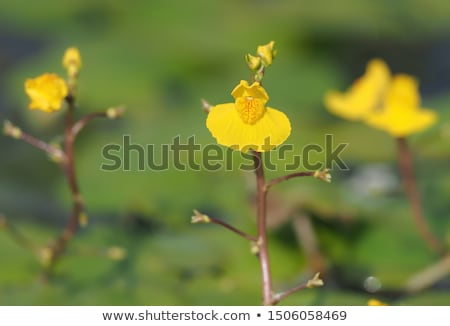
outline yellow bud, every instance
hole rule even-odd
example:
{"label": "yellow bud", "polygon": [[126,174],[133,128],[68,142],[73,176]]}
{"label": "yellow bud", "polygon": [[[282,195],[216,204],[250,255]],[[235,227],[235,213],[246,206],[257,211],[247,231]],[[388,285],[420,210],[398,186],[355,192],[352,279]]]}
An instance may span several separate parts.
{"label": "yellow bud", "polygon": [[55,140],[49,144],[49,152],[48,152],[50,160],[56,163],[61,163],[65,162],[67,158],[65,153],[62,149],[61,146],[58,141]]}
{"label": "yellow bud", "polygon": [[276,42],[272,41],[268,43],[269,44],[258,46],[257,49],[257,53],[261,59],[264,66],[270,66],[272,63],[277,53],[277,50],[273,48],[275,43]]}
{"label": "yellow bud", "polygon": [[326,182],[330,183],[331,181],[331,174],[330,174],[328,169],[323,169],[325,170],[318,170],[314,172],[314,178],[320,179]]}
{"label": "yellow bud", "polygon": [[261,66],[261,57],[257,56],[254,56],[250,54],[247,54],[245,57],[248,67],[253,71],[257,71]]}
{"label": "yellow bud", "polygon": [[108,248],[106,252],[106,256],[112,260],[116,261],[120,261],[124,259],[126,257],[127,253],[125,249],[121,247],[115,246]]}
{"label": "yellow bud", "polygon": [[116,119],[122,116],[125,110],[124,107],[111,107],[106,110],[106,116],[110,119]]}
{"label": "yellow bud", "polygon": [[80,69],[82,65],[81,56],[79,50],[75,47],[71,47],[66,50],[64,54],[62,63],[64,68],[66,68],[69,76],[73,77],[77,74]]}
{"label": "yellow bud", "polygon": [[260,251],[259,247],[257,242],[253,242],[252,240],[251,245],[250,249],[251,253],[251,254],[256,255],[258,255]]}
{"label": "yellow bud", "polygon": [[210,223],[210,219],[207,215],[203,214],[196,210],[194,210],[194,214],[191,218],[191,223],[195,224],[196,223]]}
{"label": "yellow bud", "polygon": [[320,273],[316,273],[312,279],[308,280],[307,284],[307,288],[311,288],[320,287],[324,285],[324,283],[322,279],[320,277]]}
{"label": "yellow bud", "polygon": [[64,162],[66,160],[66,156],[64,152],[58,148],[54,148],[49,156],[51,160],[52,161],[59,164],[60,163]]}
{"label": "yellow bud", "polygon": [[22,137],[22,133],[21,129],[15,126],[10,122],[9,121],[5,121],[3,130],[4,134],[11,137],[16,139],[20,139]]}

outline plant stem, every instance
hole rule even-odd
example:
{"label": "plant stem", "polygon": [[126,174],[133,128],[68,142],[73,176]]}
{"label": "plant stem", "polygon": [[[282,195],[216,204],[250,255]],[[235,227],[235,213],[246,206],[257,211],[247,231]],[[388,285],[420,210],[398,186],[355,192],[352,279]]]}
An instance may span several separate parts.
{"label": "plant stem", "polygon": [[311,172],[308,171],[304,172],[299,172],[293,173],[276,178],[273,179],[266,183],[266,190],[268,191],[271,187],[280,183],[291,179],[297,177],[314,176],[315,172]]}
{"label": "plant stem", "polygon": [[399,168],[402,178],[404,189],[409,201],[412,212],[413,219],[420,235],[430,249],[440,254],[443,254],[443,247],[441,243],[432,233],[428,225],[424,215],[419,193],[417,189],[414,173],[413,161],[412,156],[405,138],[399,137],[401,138],[397,138],[398,160]]}
{"label": "plant stem", "polygon": [[45,142],[44,141],[33,136],[22,131],[21,130],[19,139],[45,152],[51,157],[56,158],[60,158],[63,162],[65,159],[64,152],[57,147]]}
{"label": "plant stem", "polygon": [[63,253],[66,248],[67,244],[71,239],[77,230],[80,224],[80,216],[84,211],[84,205],[80,193],[76,177],[75,166],[74,143],[76,134],[72,133],[73,123],[73,112],[75,108],[74,101],[72,97],[67,98],[68,107],[65,124],[64,143],[64,151],[67,159],[62,166],[72,195],[72,210],[67,224],[63,231],[56,241],[52,248],[52,253],[51,260],[48,267],[53,267],[62,253]]}
{"label": "plant stem", "polygon": [[257,196],[257,237],[258,255],[260,264],[262,284],[263,305],[272,305],[273,303],[272,281],[271,277],[269,253],[268,251],[267,238],[266,211],[266,207],[267,191],[265,181],[264,170],[261,152],[254,152],[253,155],[256,178]]}
{"label": "plant stem", "polygon": [[210,222],[221,226],[224,227],[230,231],[244,238],[245,239],[256,243],[257,242],[257,238],[245,232],[240,230],[225,222],[218,219],[213,218],[208,216]]}
{"label": "plant stem", "polygon": [[300,284],[284,292],[279,293],[274,296],[273,300],[272,305],[276,305],[277,304],[289,296],[299,291],[303,290],[307,288],[307,283],[302,283],[304,284]]}
{"label": "plant stem", "polygon": [[89,122],[95,118],[100,118],[107,117],[107,113],[105,112],[94,112],[96,113],[91,113],[86,115],[76,122],[71,129],[72,129],[72,135],[74,139],[78,134]]}

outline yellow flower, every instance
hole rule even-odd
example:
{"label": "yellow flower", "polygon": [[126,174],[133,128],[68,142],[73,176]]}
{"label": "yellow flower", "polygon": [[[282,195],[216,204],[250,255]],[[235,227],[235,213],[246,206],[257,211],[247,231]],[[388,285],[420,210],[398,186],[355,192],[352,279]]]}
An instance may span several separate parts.
{"label": "yellow flower", "polygon": [[290,134],[291,129],[290,122],[285,114],[275,109],[264,106],[269,98],[264,88],[256,81],[250,87],[246,81],[242,80],[239,85],[235,87],[231,94],[235,99],[234,103],[219,104],[211,108],[207,118],[206,125],[219,144],[243,151],[253,150],[261,152],[270,150],[284,142]]}
{"label": "yellow flower", "polygon": [[31,101],[29,105],[29,109],[37,109],[46,112],[52,112],[61,109],[63,99],[67,96],[68,92],[67,86],[64,80],[55,74],[46,73],[33,79],[27,79],[25,83],[25,90]]}
{"label": "yellow flower", "polygon": [[257,49],[257,53],[260,58],[261,58],[262,62],[265,66],[268,66],[272,64],[273,60],[275,57],[277,52],[274,48],[275,41],[272,41],[268,43],[269,44],[258,46]]}
{"label": "yellow flower", "polygon": [[77,74],[80,69],[82,65],[81,56],[79,50],[75,47],[70,47],[65,51],[62,62],[64,68],[66,68],[69,76],[73,76]]}
{"label": "yellow flower", "polygon": [[385,303],[375,299],[370,299],[368,302],[368,306],[387,306],[389,305]]}
{"label": "yellow flower", "polygon": [[325,105],[330,112],[336,115],[349,120],[359,120],[363,119],[381,104],[384,95],[389,84],[390,74],[389,69],[385,63],[379,59],[373,59],[368,63],[365,74],[354,82],[350,89],[345,93],[341,93],[336,91],[332,91],[326,94],[325,99]]}
{"label": "yellow flower", "polygon": [[366,123],[376,128],[381,129],[386,131],[395,137],[404,137],[423,130],[435,123],[437,119],[436,113],[427,109],[420,109],[420,96],[418,92],[418,84],[416,80],[410,76],[403,74],[399,74],[394,77],[389,88],[384,102],[384,106],[379,110],[375,111],[366,118]]}

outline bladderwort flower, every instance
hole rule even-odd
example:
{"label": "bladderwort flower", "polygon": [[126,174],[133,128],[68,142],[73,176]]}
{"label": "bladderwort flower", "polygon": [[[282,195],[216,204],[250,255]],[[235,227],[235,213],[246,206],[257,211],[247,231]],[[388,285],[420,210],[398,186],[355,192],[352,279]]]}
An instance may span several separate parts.
{"label": "bladderwort flower", "polygon": [[404,137],[419,132],[429,127],[435,123],[437,119],[437,115],[434,111],[420,108],[420,96],[418,90],[418,82],[412,77],[405,74],[397,74],[393,79],[386,95],[383,106],[380,110],[375,110],[366,118],[365,122],[372,127],[386,131],[395,138]]}
{"label": "bladderwort flower", "polygon": [[368,125],[386,132],[390,134],[397,144],[397,159],[404,186],[411,208],[413,220],[420,235],[429,248],[440,254],[445,253],[445,246],[432,232],[426,221],[415,179],[412,155],[407,142],[407,136],[424,130],[434,124],[437,120],[437,114],[431,110],[420,108],[420,97],[417,80],[407,74],[398,74],[391,76],[388,68],[384,62],[377,58],[369,62],[365,75],[355,82],[347,93],[343,94],[331,92],[325,96],[325,103],[329,111],[337,115],[350,120],[362,120]]}
{"label": "bladderwort flower", "polygon": [[363,120],[375,109],[382,104],[382,100],[389,84],[390,78],[390,71],[386,64],[381,59],[373,59],[368,63],[365,74],[356,80],[352,85],[347,92],[343,93],[335,91],[328,92],[325,97],[325,105],[329,112],[342,118],[349,120]]}
{"label": "bladderwort flower", "polygon": [[211,108],[206,121],[207,128],[216,139],[219,144],[245,152],[249,150],[260,152],[268,151],[283,143],[289,137],[291,130],[290,122],[285,114],[278,110],[265,106],[269,98],[268,94],[258,81],[250,85],[243,79],[234,89],[231,94],[235,99],[234,103],[219,104]]}
{"label": "bladderwort flower", "polygon": [[56,74],[48,73],[44,74],[32,79],[27,79],[25,83],[25,91],[31,101],[29,105],[29,108],[43,111],[48,113],[60,110],[64,99],[68,94],[68,88],[64,80]]}
{"label": "bladderwort flower", "polygon": [[349,120],[361,120],[372,127],[386,131],[394,137],[404,137],[423,130],[435,123],[437,119],[436,113],[428,109],[420,109],[420,96],[418,90],[418,82],[412,77],[405,74],[397,74],[392,77],[386,64],[381,59],[373,59],[368,63],[366,73],[355,82],[346,93],[341,93],[334,91],[327,93],[325,97],[325,105],[330,112],[336,115]]}

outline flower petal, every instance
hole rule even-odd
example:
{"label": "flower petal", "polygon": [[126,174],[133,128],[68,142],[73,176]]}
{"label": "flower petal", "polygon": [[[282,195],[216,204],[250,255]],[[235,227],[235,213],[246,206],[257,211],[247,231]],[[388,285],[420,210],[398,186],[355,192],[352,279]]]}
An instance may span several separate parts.
{"label": "flower petal", "polygon": [[387,96],[385,102],[386,106],[392,109],[405,110],[412,110],[418,107],[420,103],[420,98],[418,88],[418,83],[416,79],[408,75],[404,74],[397,74],[393,79],[388,91]]}
{"label": "flower petal", "polygon": [[273,41],[272,41],[268,43],[269,44],[258,46],[257,49],[257,54],[259,55],[263,62],[265,66],[267,66],[271,65],[275,56],[276,52],[276,50],[274,50],[274,46],[275,42]]}
{"label": "flower petal", "polygon": [[291,128],[289,120],[285,114],[273,108],[267,108],[262,118],[252,125],[243,122],[234,106],[234,103],[227,103],[218,105],[212,108],[208,116],[206,123],[208,128],[219,144],[243,151],[247,151],[251,149],[261,152],[270,150],[284,142],[290,134]]}
{"label": "flower petal", "polygon": [[55,74],[50,74],[46,73],[33,79],[27,79],[25,83],[25,91],[30,98],[31,101],[29,105],[29,109],[38,109],[47,112],[51,112],[59,110],[61,107],[63,99],[67,96],[68,92],[67,86],[64,80]]}
{"label": "flower petal", "polygon": [[269,99],[269,97],[267,93],[263,87],[257,82],[251,83],[253,84],[249,86],[247,81],[245,80],[241,80],[239,84],[235,87],[231,93],[232,96],[236,99],[240,97],[247,97],[260,98],[265,104]]}
{"label": "flower petal", "polygon": [[354,82],[350,89],[346,93],[341,93],[334,91],[328,93],[325,97],[325,104],[329,111],[336,115],[349,120],[359,120],[363,119],[381,104],[382,97],[384,94],[389,83],[390,73],[386,64],[381,59],[374,59],[369,62],[365,74]]}
{"label": "flower petal", "polygon": [[404,137],[421,131],[427,128],[436,122],[437,116],[434,111],[419,108],[420,101],[420,97],[418,89],[418,84],[415,78],[405,74],[399,74],[394,77],[389,87],[384,103],[384,107],[368,116],[366,122],[370,125],[376,128],[381,129],[386,131],[395,137]]}
{"label": "flower petal", "polygon": [[374,114],[367,119],[366,123],[374,127],[385,131],[395,137],[404,137],[425,130],[437,121],[437,115],[434,111],[426,109],[421,109],[407,112],[403,112],[398,110],[386,110],[378,114]]}

